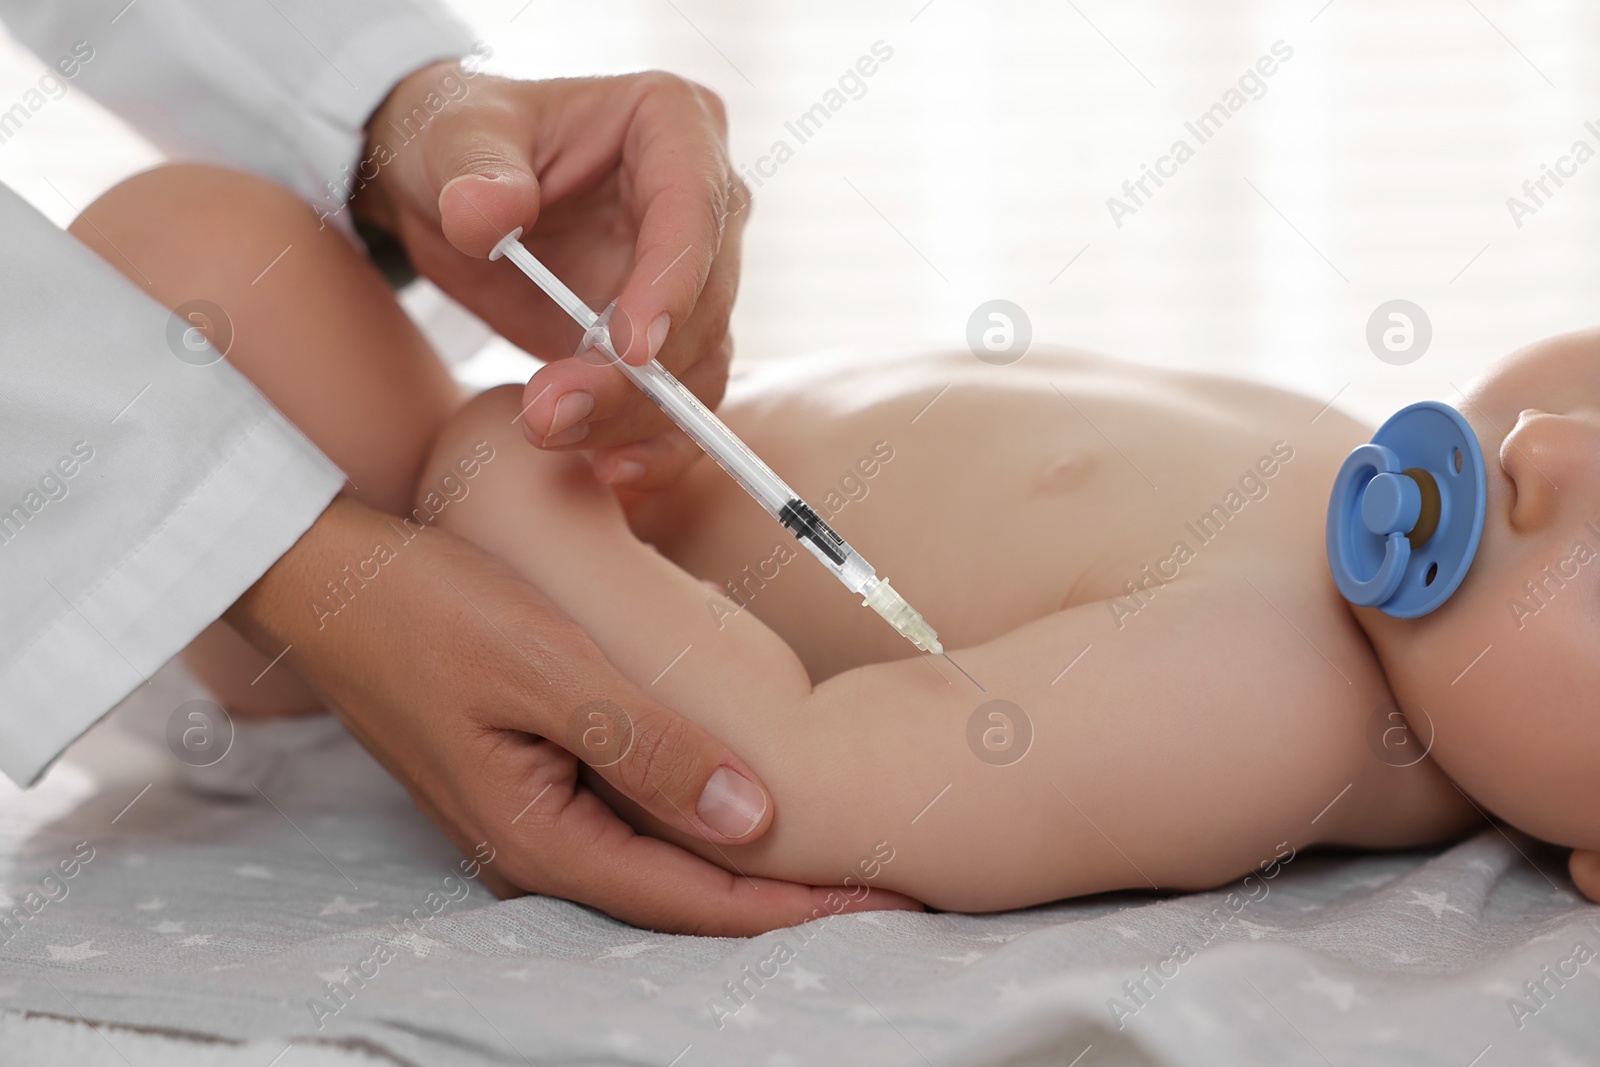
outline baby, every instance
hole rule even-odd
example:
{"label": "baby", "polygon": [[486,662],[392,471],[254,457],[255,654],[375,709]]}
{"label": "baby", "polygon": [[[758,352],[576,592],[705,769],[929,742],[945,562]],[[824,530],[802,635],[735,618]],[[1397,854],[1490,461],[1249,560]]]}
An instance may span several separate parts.
{"label": "baby", "polygon": [[[754,845],[720,848],[662,826],[590,775],[591,783],[633,824],[735,871],[813,884],[864,883],[947,909],[987,912],[1119,888],[1211,888],[1311,845],[1392,848],[1447,842],[1496,817],[1574,853],[1573,878],[1600,899],[1600,742],[1593,674],[1600,623],[1600,489],[1600,332],[1562,336],[1514,354],[1456,404],[1481,440],[1489,476],[1488,513],[1476,562],[1451,600],[1422,619],[1398,620],[1340,599],[1325,562],[1324,521],[1335,471],[1371,428],[1313,400],[1260,385],[1036,349],[1012,367],[987,366],[963,351],[794,361],[734,388],[721,416],[937,627],[949,659],[921,654],[860,605],[713,464],[701,462],[671,488],[623,499],[594,480],[581,451],[541,452],[522,439],[520,387],[493,388],[465,402],[372,267],[288,194],[251,178],[203,167],[166,167],[128,180],[92,207],[72,231],[124,271],[130,256],[169,305],[201,295],[229,310],[237,340],[229,358],[349,473],[366,503],[422,515],[502,558],[580,624],[626,677],[722,738],[761,776],[777,802],[771,830]],[[234,711],[299,711],[314,702],[288,675],[266,696],[244,684],[266,663],[220,624],[191,646],[190,663]],[[569,746],[593,762],[627,738],[618,709],[599,703],[574,710]],[[293,243],[266,287],[252,287],[245,263],[268,262]]]}

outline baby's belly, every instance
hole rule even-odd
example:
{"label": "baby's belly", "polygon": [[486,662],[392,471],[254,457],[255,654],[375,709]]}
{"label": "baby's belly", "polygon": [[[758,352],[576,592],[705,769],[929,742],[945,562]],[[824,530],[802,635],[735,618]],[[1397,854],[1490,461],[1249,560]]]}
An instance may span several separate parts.
{"label": "baby's belly", "polygon": [[[731,427],[936,628],[945,644],[958,648],[981,642],[1058,608],[1075,560],[1048,531],[1059,518],[1029,499],[1024,469],[1037,467],[1057,446],[1024,427],[1016,410],[1001,465],[940,415],[972,416],[969,406],[947,395],[913,423],[936,389],[924,396],[874,404],[862,410],[823,414],[820,405],[799,396],[779,407],[736,407],[724,414]],[[658,538],[658,547],[682,567],[723,589],[727,604],[708,603],[708,612],[750,611],[786,638],[816,681],[859,665],[910,656],[916,652],[714,465],[702,462],[681,493],[676,534]],[[985,415],[995,414],[992,399],[981,406]]]}

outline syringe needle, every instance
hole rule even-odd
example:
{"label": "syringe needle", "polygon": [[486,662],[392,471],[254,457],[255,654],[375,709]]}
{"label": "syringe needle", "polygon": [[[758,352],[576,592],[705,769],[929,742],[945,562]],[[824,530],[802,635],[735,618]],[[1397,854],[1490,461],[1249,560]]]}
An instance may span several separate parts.
{"label": "syringe needle", "polygon": [[941,652],[940,654],[953,666],[978,688],[983,692],[987,692],[981,684],[977,683],[975,679],[950,657],[948,653]]}

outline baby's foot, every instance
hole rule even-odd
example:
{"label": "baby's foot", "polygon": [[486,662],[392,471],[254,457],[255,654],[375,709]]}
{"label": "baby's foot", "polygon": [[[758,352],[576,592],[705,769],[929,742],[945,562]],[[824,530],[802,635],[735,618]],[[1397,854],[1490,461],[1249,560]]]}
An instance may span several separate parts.
{"label": "baby's foot", "polygon": [[182,653],[180,657],[190,673],[235,720],[257,720],[317,713],[324,710],[324,704],[311,688],[297,675],[282,656],[274,659],[264,655],[238,635],[231,627],[220,621],[208,626]]}
{"label": "baby's foot", "polygon": [[1581,850],[1575,850],[1569,861],[1569,870],[1574,882],[1581,893],[1593,902],[1600,903],[1600,852]]}
{"label": "baby's foot", "polygon": [[108,721],[113,727],[170,757],[181,782],[194,791],[208,796],[257,799],[257,788],[270,790],[273,778],[297,756],[346,736],[343,726],[327,713],[240,713],[231,707],[224,711],[223,701],[192,673],[182,656],[172,660],[114,710]]}

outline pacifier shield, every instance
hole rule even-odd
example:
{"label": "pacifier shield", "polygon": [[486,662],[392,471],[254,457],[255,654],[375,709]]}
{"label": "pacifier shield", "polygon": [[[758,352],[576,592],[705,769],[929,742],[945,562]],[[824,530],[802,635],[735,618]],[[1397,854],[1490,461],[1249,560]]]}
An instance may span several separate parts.
{"label": "pacifier shield", "polygon": [[1456,590],[1469,568],[1479,545],[1486,506],[1486,479],[1480,446],[1468,423],[1452,406],[1427,400],[1401,409],[1379,428],[1371,442],[1354,449],[1335,478],[1325,529],[1329,567],[1341,595],[1358,606],[1376,607],[1395,618],[1416,618],[1435,610]]}

